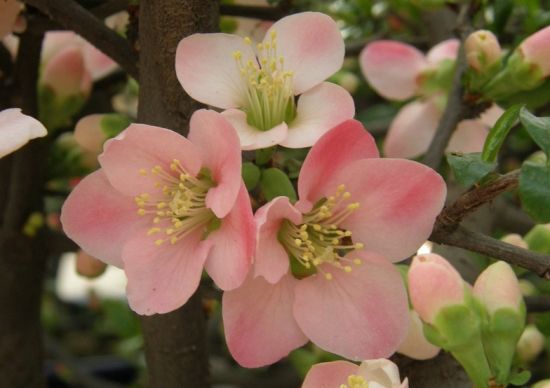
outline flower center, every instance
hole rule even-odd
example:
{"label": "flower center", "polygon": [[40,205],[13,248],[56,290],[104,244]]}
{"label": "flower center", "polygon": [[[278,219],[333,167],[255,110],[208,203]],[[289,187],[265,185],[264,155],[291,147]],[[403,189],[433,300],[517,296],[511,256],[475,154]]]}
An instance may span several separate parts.
{"label": "flower center", "polygon": [[362,243],[353,244],[351,240],[352,233],[337,226],[355,210],[359,208],[359,203],[350,203],[346,205],[342,202],[347,202],[351,195],[349,192],[344,192],[346,186],[342,184],[338,188],[336,194],[318,204],[308,213],[303,215],[302,224],[296,225],[288,220],[284,219],[279,236],[281,242],[292,256],[306,269],[310,269],[312,265],[324,274],[327,280],[332,279],[332,275],[321,270],[318,266],[325,262],[348,273],[352,271],[351,263],[357,265],[361,264],[361,260],[344,258],[340,255],[341,251],[348,252],[352,250],[364,248]]}
{"label": "flower center", "polygon": [[[296,117],[296,110],[293,89],[293,70],[285,71],[283,56],[277,56],[277,50],[276,31],[272,30],[270,34],[272,40],[258,45],[258,56],[259,68],[253,57],[243,62],[243,56],[241,51],[232,52],[246,89],[247,105],[241,108],[247,113],[248,124],[264,131],[268,130],[284,122],[290,122]],[[250,38],[244,38],[246,44],[251,45]]]}
{"label": "flower center", "polygon": [[148,236],[159,232],[163,236],[154,243],[158,246],[169,240],[173,244],[198,228],[207,226],[211,221],[216,220],[214,213],[205,204],[205,200],[208,190],[215,186],[210,177],[209,169],[202,169],[196,177],[188,173],[178,160],[174,159],[169,169],[180,176],[175,177],[173,173],[165,172],[161,166],[155,166],[149,173],[142,168],[139,173],[152,179],[156,194],[152,195],[145,193],[134,199],[139,208],[138,213],[143,216],[150,214],[154,214],[153,222],[154,226],[147,232]]}
{"label": "flower center", "polygon": [[348,378],[348,383],[347,385],[343,384],[339,387],[342,388],[368,388],[369,386],[368,382],[365,381],[363,377],[354,375],[350,375]]}

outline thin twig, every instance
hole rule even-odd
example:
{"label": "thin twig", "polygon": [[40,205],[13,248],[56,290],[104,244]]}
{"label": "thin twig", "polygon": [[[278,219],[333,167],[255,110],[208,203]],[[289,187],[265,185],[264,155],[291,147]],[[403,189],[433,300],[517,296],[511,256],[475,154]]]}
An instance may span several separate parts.
{"label": "thin twig", "polygon": [[115,32],[111,30],[92,14],[76,2],[71,0],[25,0],[25,3],[36,8],[67,29],[72,30],[83,37],[96,47],[114,60],[131,76],[136,79],[139,79],[138,60],[138,53],[132,48],[130,44],[121,37]]}
{"label": "thin twig", "polygon": [[469,2],[464,2],[461,7],[460,12],[458,16],[456,29],[460,37],[461,43],[458,53],[452,87],[449,95],[447,105],[440,121],[435,135],[424,158],[423,163],[432,168],[437,168],[441,162],[446,147],[452,134],[461,120],[464,119],[464,89],[462,85],[462,81],[463,75],[467,68],[467,63],[463,43],[469,34],[473,30],[470,23],[469,15]]}
{"label": "thin twig", "polygon": [[528,312],[546,312],[550,311],[550,295],[537,295],[535,296],[525,296],[524,299]]}

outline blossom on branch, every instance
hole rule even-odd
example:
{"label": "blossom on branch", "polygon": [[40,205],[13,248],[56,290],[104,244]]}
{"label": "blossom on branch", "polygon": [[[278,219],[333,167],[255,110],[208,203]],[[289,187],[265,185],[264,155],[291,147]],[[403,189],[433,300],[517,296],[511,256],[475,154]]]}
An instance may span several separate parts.
{"label": "blossom on branch", "polygon": [[20,148],[32,139],[47,136],[47,129],[37,120],[21,113],[21,109],[15,108],[7,109],[0,112],[0,158],[5,156]]}
{"label": "blossom on branch", "polygon": [[[328,16],[320,13],[306,12],[285,17],[271,27],[255,53],[250,39],[226,34],[197,34],[187,37],[180,42],[176,54],[176,71],[178,79],[187,93],[198,101],[224,110],[223,115],[229,119],[239,134],[242,149],[249,150],[269,147],[278,144],[292,148],[310,147],[329,129],[354,115],[354,103],[349,93],[339,86],[323,81],[341,68],[344,56],[344,43],[336,23]],[[300,95],[297,104],[295,98]]]}
{"label": "blossom on branch", "polygon": [[204,267],[219,287],[224,290],[234,289],[242,283],[248,271],[254,248],[254,225],[248,196],[241,178],[241,159],[238,137],[228,121],[215,111],[199,110],[191,117],[189,140],[167,129],[141,124],[133,124],[116,137],[106,142],[99,160],[102,168],[84,179],[73,191],[64,204],[61,219],[66,234],[75,241],[89,254],[107,263],[124,269],[128,279],[127,295],[131,308],[138,313],[146,315],[169,312],[183,305],[196,290]]}
{"label": "blossom on branch", "polygon": [[409,319],[407,296],[401,275],[391,263],[403,260],[414,253],[430,235],[435,218],[442,207],[446,192],[445,183],[436,172],[418,163],[399,159],[380,159],[374,140],[357,121],[348,120],[326,133],[312,148],[304,162],[298,181],[299,201],[292,205],[286,197],[277,197],[256,212],[257,241],[254,267],[241,287],[225,293],[223,299],[223,314],[227,344],[234,358],[245,367],[258,367],[275,362],[309,340],[325,350],[356,360],[390,356],[406,337]]}

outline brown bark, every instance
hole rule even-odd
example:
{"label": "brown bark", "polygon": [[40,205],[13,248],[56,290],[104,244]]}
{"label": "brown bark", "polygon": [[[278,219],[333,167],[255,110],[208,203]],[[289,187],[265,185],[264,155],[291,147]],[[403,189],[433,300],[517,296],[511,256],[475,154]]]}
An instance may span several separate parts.
{"label": "brown bark", "polygon": [[[40,322],[40,308],[45,256],[41,237],[29,238],[21,232],[22,228],[30,213],[41,208],[41,199],[44,176],[42,167],[45,159],[45,150],[40,140],[34,140],[13,154],[2,160],[1,176],[0,181],[6,186],[2,187],[0,210],[0,386],[4,388],[20,387],[31,388],[44,388],[42,357],[42,338]],[[21,36],[17,62],[14,68],[13,86],[10,105],[22,108],[25,114],[38,117],[36,87],[40,53],[43,35],[29,30]]]}
{"label": "brown bark", "polygon": [[[183,90],[176,77],[174,65],[176,48],[181,39],[193,33],[217,31],[218,25],[218,2],[211,0],[143,0],[139,11],[140,83],[140,103],[138,117],[140,122],[172,129],[182,134],[188,134],[189,120],[192,114],[200,105],[189,97]],[[186,387],[201,388],[209,386],[208,365],[205,322],[200,295],[198,291],[182,308],[167,314],[141,317],[144,339],[150,387],[175,388]]]}

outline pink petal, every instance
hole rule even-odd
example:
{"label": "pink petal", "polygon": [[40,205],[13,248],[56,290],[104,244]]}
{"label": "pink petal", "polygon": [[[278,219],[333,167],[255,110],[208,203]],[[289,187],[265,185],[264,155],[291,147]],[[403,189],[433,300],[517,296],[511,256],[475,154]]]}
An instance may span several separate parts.
{"label": "pink petal", "polygon": [[91,114],[80,119],[75,126],[74,134],[74,138],[78,145],[84,149],[98,154],[102,152],[103,148],[103,144],[107,136],[101,127],[101,121],[105,116],[105,114]]}
{"label": "pink petal", "polygon": [[343,170],[339,176],[329,185],[325,196],[335,192],[339,184],[345,184],[345,190],[351,194],[349,203],[360,203],[359,208],[351,213],[339,226],[352,232],[352,240],[363,243],[365,250],[379,253],[393,262],[400,261],[414,254],[430,235],[436,218],[443,206],[446,195],[446,185],[441,176],[433,170],[419,163],[401,159],[366,159],[355,162]]}
{"label": "pink petal", "polygon": [[235,108],[247,105],[245,84],[239,71],[240,67],[236,63],[232,53],[240,50],[243,55],[243,63],[250,59],[256,62],[254,55],[251,49],[242,38],[231,35],[217,33],[215,34],[197,34],[186,37],[179,43],[176,53],[176,76],[186,92],[193,98],[203,103],[224,109]]}
{"label": "pink petal", "polygon": [[[126,195],[133,196],[138,196],[145,193],[152,193],[156,190],[161,191],[153,186],[155,180],[150,172],[152,168],[158,165],[167,173],[175,177],[179,175],[169,169],[174,159],[178,159],[182,165],[191,175],[196,176],[201,166],[201,156],[198,148],[182,136],[168,129],[142,124],[131,124],[127,129],[114,138],[107,141],[104,145],[104,153],[98,158],[110,182],[117,190]],[[139,173],[142,168],[147,172],[149,176],[143,176]]]}
{"label": "pink petal", "polygon": [[39,137],[43,137],[47,135],[47,130],[39,121],[29,116],[22,114],[21,109],[15,108],[7,109],[0,112],[0,158],[1,158],[20,148],[30,140]]}
{"label": "pink petal", "polygon": [[458,127],[453,134],[446,149],[446,152],[452,152],[459,151],[466,153],[481,152],[488,134],[489,130],[486,125],[482,123],[478,118],[474,120],[465,120],[459,123]]}
{"label": "pink petal", "polygon": [[233,206],[241,184],[241,153],[238,136],[229,121],[217,112],[209,110],[197,110],[191,118],[190,123],[189,139],[198,149],[202,156],[202,167],[210,169],[212,180],[218,185],[209,190],[206,199],[206,206],[211,209],[218,218],[224,218]]}
{"label": "pink petal", "polygon": [[255,236],[255,227],[249,197],[245,187],[240,178],[240,191],[235,203],[230,212],[221,221],[221,225],[219,229],[209,234],[206,240],[211,241],[215,244],[211,249],[205,264],[205,268],[208,273],[213,279],[217,286],[223,290],[230,290],[236,288],[242,284],[249,270],[254,252]]}
{"label": "pink petal", "polygon": [[10,34],[21,9],[22,4],[18,1],[14,0],[8,0],[6,1],[0,1],[0,39],[9,34]]}
{"label": "pink petal", "polygon": [[446,59],[450,59],[454,60],[457,58],[460,41],[457,39],[450,39],[439,43],[436,45],[427,53],[426,57],[429,63],[433,65],[438,65],[442,60]]}
{"label": "pink petal", "polygon": [[414,310],[410,310],[410,320],[409,331],[405,340],[396,351],[396,352],[417,360],[426,360],[435,357],[441,349],[427,341],[423,333],[423,325],[416,311]]}
{"label": "pink petal", "polygon": [[85,42],[82,46],[82,50],[84,57],[85,65],[87,69],[90,73],[93,80],[97,80],[102,78],[114,72],[118,68],[118,64],[109,57],[89,43]]}
{"label": "pink petal", "polygon": [[229,109],[222,112],[222,115],[229,120],[235,129],[239,137],[242,150],[252,150],[271,147],[280,143],[286,138],[288,133],[287,128],[287,124],[284,122],[266,131],[262,131],[257,128],[252,126],[247,123],[247,117],[245,112],[235,109]]}
{"label": "pink petal", "polygon": [[310,211],[314,203],[325,196],[325,187],[334,175],[338,174],[342,168],[356,160],[368,158],[378,158],[379,154],[374,140],[358,121],[348,120],[330,130],[321,137],[312,148],[303,164],[298,182],[299,201],[294,205],[304,214]]}
{"label": "pink petal", "polygon": [[295,224],[300,224],[302,220],[302,214],[291,205],[287,197],[277,197],[256,211],[254,216],[256,224],[256,239],[257,243],[255,261],[255,272],[254,276],[263,276],[270,283],[274,284],[278,282],[282,276],[288,272],[289,266],[289,257],[284,247],[278,240],[278,234],[283,221],[286,219]]}
{"label": "pink petal", "polygon": [[352,96],[346,90],[339,86],[328,82],[324,82],[303,93],[300,97],[298,101],[296,118],[289,124],[288,135],[280,144],[285,147],[292,148],[303,148],[313,146],[318,139],[330,129],[348,119],[352,119],[355,113],[355,108]]}
{"label": "pink petal", "polygon": [[298,326],[292,315],[292,305],[294,301],[294,288],[298,280],[294,279],[291,275],[283,276],[278,284],[269,284],[261,275],[252,279],[252,270],[241,287],[223,294],[222,309],[225,333],[228,347],[233,357],[240,365],[250,368],[260,367],[274,363],[287,355],[292,350],[305,344],[308,340]]}
{"label": "pink petal", "polygon": [[395,267],[383,257],[371,252],[360,252],[356,251],[347,255],[348,260],[358,258],[363,262],[359,265],[353,265],[350,273],[327,264],[319,266],[323,271],[332,274],[332,279],[328,280],[321,274],[301,280],[295,290],[294,316],[300,327],[313,343],[325,350],[353,360],[360,360],[390,356],[405,338],[408,330],[408,304],[406,290],[401,276]]}
{"label": "pink petal", "polygon": [[550,26],[548,26],[535,33],[524,40],[517,49],[522,53],[524,59],[529,62],[540,66],[542,72],[545,77],[550,74],[550,50],[548,45],[550,34]]}
{"label": "pink petal", "polygon": [[414,158],[423,154],[426,152],[435,133],[442,113],[440,109],[430,100],[425,102],[415,101],[404,106],[398,113],[392,122],[385,140],[383,151],[385,156],[393,158]]}
{"label": "pink petal", "polygon": [[360,54],[360,63],[363,74],[369,83],[379,94],[385,98],[395,100],[405,100],[411,97],[416,93],[418,86],[416,79],[419,74],[428,64],[422,53],[412,46],[398,42],[381,40],[374,42],[366,46]]}
{"label": "pink petal", "polygon": [[408,385],[401,385],[401,382],[397,365],[387,359],[381,358],[382,359],[371,360],[367,360],[361,363],[357,374],[362,377],[368,382],[370,386],[384,388],[391,388],[408,387]]}
{"label": "pink petal", "polygon": [[112,187],[102,168],[84,178],[75,188],[64,203],[61,214],[61,220],[64,232],[89,254],[109,264],[122,268],[124,266],[121,253],[123,244],[138,230],[153,222],[150,216],[139,216],[137,212],[138,208],[132,197],[123,195]]}
{"label": "pink petal", "polygon": [[345,49],[343,40],[337,25],[330,17],[324,14],[315,12],[303,12],[285,17],[274,24],[267,33],[263,43],[271,40],[271,31],[276,31],[277,55],[284,57],[284,71],[294,70],[293,80],[294,94],[298,95],[320,83],[340,69],[343,63]]}
{"label": "pink petal", "polygon": [[70,46],[75,45],[79,46],[80,43],[77,35],[72,31],[48,31],[45,36],[42,48],[41,57],[42,62],[46,63],[61,50]]}
{"label": "pink petal", "polygon": [[492,128],[496,122],[505,111],[497,105],[493,104],[491,107],[480,115],[480,119],[484,124],[490,128]]}
{"label": "pink petal", "polygon": [[137,313],[142,315],[163,314],[174,310],[184,305],[198,287],[204,262],[213,243],[209,241],[200,241],[203,231],[199,228],[175,244],[167,242],[160,245],[155,245],[158,235],[147,236],[144,230],[137,232],[124,247],[122,252],[128,284],[126,290],[130,307]]}
{"label": "pink petal", "polygon": [[303,383],[302,388],[336,388],[342,385],[347,386],[349,375],[357,375],[358,369],[358,365],[345,361],[335,361],[331,362],[321,363],[313,365],[307,374]]}

